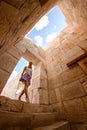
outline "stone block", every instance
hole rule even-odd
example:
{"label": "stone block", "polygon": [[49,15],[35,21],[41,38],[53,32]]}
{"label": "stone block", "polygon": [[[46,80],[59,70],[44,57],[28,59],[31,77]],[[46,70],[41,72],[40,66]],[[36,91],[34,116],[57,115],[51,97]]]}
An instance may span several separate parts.
{"label": "stone block", "polygon": [[36,77],[38,78],[33,78],[32,81],[32,88],[40,88],[40,76]]}
{"label": "stone block", "polygon": [[61,57],[63,61],[64,59],[65,63],[66,64],[69,66],[81,59],[81,58],[85,56],[85,51],[84,51],[78,46],[74,46],[73,48],[68,51],[63,55]]}
{"label": "stone block", "polygon": [[87,51],[87,39],[86,39],[82,41],[78,44],[78,45],[86,51]]}
{"label": "stone block", "polygon": [[85,74],[86,73],[87,75],[87,57],[83,58],[82,60],[78,61],[79,66],[81,67]]}
{"label": "stone block", "polygon": [[87,93],[87,76],[85,76],[81,78],[80,81],[83,87],[85,92]]}
{"label": "stone block", "polygon": [[18,60],[11,55],[7,53],[4,53],[0,58],[0,68],[1,68],[10,73],[11,73],[14,68],[16,65]]}
{"label": "stone block", "polygon": [[22,102],[21,102],[17,100],[12,100],[9,98],[2,96],[0,96],[0,110],[3,110],[13,112],[21,112],[22,108]]}
{"label": "stone block", "polygon": [[49,104],[49,102],[48,91],[44,89],[40,89],[39,92],[39,94],[40,98],[39,96],[40,100],[40,104]]}
{"label": "stone block", "polygon": [[71,130],[87,130],[87,125],[85,124],[72,124],[71,126]]}
{"label": "stone block", "polygon": [[53,111],[58,113],[58,117],[59,121],[61,119],[66,119],[66,112],[64,107],[63,102],[58,102],[60,103],[52,104],[52,109]]}
{"label": "stone block", "polygon": [[55,103],[57,103],[57,99],[56,95],[55,90],[50,90],[49,93],[50,104]]}
{"label": "stone block", "polygon": [[20,59],[22,55],[22,53],[19,49],[14,46],[13,46],[8,50],[8,54],[9,52],[10,54],[18,59]]}
{"label": "stone block", "polygon": [[2,69],[0,67],[0,92],[1,92],[5,85],[7,80],[8,80],[10,74]]}
{"label": "stone block", "polygon": [[34,89],[33,92],[32,103],[39,104],[40,102],[40,97],[39,99],[40,94],[39,96],[39,90],[38,89]]}
{"label": "stone block", "polygon": [[86,92],[85,94],[83,87],[82,89],[81,83],[77,80],[78,81],[74,81],[60,88],[62,97],[62,100],[67,100],[72,99],[78,97],[80,97],[86,95]]}
{"label": "stone block", "polygon": [[77,98],[77,99],[65,101],[62,103],[64,103],[64,107],[66,111],[67,115],[67,119],[72,122],[87,122],[87,112],[84,107],[82,100],[79,98]]}
{"label": "stone block", "polygon": [[85,96],[81,98],[83,103],[86,110],[87,112],[87,96]]}
{"label": "stone block", "polygon": [[32,88],[35,88],[42,89],[40,88],[47,89],[47,79],[46,79],[42,77],[38,76],[37,78],[33,78],[32,81]]}
{"label": "stone block", "polygon": [[61,102],[61,97],[60,88],[55,88],[55,93],[57,98],[57,102]]}
{"label": "stone block", "polygon": [[47,75],[46,68],[41,62],[39,63],[34,67],[33,78],[34,78],[41,75],[42,77],[47,78]]}
{"label": "stone block", "polygon": [[84,76],[85,76],[85,75],[81,68],[76,64],[75,65],[71,67],[67,70],[62,73],[61,74],[62,79],[64,84],[71,82],[74,80],[76,80]]}
{"label": "stone block", "polygon": [[53,77],[49,79],[48,80],[49,89],[61,87],[63,85],[63,81],[61,75],[60,73],[60,75],[56,75]]}
{"label": "stone block", "polygon": [[[41,89],[35,89],[34,88],[33,93],[32,103],[41,104],[48,104],[49,103],[48,98],[48,94],[47,90]],[[44,99],[44,97],[45,97],[45,98]]]}

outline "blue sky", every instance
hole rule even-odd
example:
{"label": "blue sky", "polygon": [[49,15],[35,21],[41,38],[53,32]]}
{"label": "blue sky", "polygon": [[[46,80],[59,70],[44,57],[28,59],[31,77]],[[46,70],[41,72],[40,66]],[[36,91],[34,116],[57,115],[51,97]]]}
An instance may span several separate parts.
{"label": "blue sky", "polygon": [[50,11],[39,20],[38,22],[33,28],[26,36],[30,39],[37,45],[39,46],[39,45],[43,48],[45,48],[47,44],[51,42],[57,35],[58,37],[59,32],[64,29],[67,25],[65,21],[65,18],[63,14],[60,9],[56,6],[54,6],[56,7],[50,10],[52,11]]}
{"label": "blue sky", "polygon": [[[67,25],[65,21],[65,18],[60,9],[56,6],[56,7],[52,9],[38,21],[38,22],[32,29],[25,37],[27,37],[37,45],[43,47],[41,48],[45,48],[47,44],[51,42],[55,37],[57,37],[61,30],[63,30]],[[24,66],[26,66],[28,62],[22,57],[17,64],[17,65],[14,69],[10,77],[10,80],[14,77],[20,72],[23,70]]]}

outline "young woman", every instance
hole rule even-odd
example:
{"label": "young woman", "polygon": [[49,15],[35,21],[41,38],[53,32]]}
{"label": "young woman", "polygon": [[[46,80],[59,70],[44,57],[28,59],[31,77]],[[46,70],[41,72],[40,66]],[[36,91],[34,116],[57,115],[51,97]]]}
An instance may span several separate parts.
{"label": "young woman", "polygon": [[29,86],[31,82],[32,72],[32,62],[29,62],[28,66],[25,66],[21,75],[21,78],[18,80],[20,81],[24,84],[24,88],[20,95],[19,94],[19,98],[17,99],[21,100],[21,96],[25,93],[27,103],[28,102],[29,102],[28,90],[28,86]]}

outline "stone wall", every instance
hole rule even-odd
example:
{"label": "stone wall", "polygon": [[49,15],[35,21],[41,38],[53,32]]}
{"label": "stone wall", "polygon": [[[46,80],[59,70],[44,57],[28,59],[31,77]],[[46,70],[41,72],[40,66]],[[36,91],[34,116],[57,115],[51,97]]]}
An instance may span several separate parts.
{"label": "stone wall", "polygon": [[[52,105],[53,111],[58,111],[60,117],[64,119],[66,119],[72,122],[77,123],[83,122],[86,123],[87,121],[87,102],[86,104],[87,96],[87,76],[86,72],[87,70],[87,66],[86,66],[84,71],[82,67],[77,63],[86,56],[87,52],[87,38],[86,40],[87,31],[86,29],[82,30],[81,31],[79,26],[78,28],[73,26],[73,28],[68,26],[65,30],[61,32],[59,36],[50,44],[48,46],[46,52],[47,69],[48,75],[48,83],[50,99],[50,104]],[[87,58],[86,61],[87,63]]]}
{"label": "stone wall", "polygon": [[[47,80],[47,75],[46,66],[42,63],[41,62],[39,63],[35,66],[34,67],[33,71],[32,72],[32,77],[31,84],[28,88],[28,92],[30,101],[30,103],[35,104],[48,105],[49,103],[48,87]],[[3,96],[10,97],[8,98],[14,99],[18,99],[20,92],[18,95],[17,92],[19,80],[21,73],[19,74],[14,78],[10,81],[8,82],[7,83],[4,88],[1,94]],[[25,97],[25,95],[23,95],[21,99],[22,99],[22,101],[26,102]]]}
{"label": "stone wall", "polygon": [[20,59],[22,57],[26,59],[28,61],[32,61],[34,65],[36,65],[40,62],[43,62],[41,63],[45,64],[45,56],[46,58],[44,50],[41,48],[32,43],[29,39],[24,38],[24,39],[20,41],[20,42],[13,46],[6,52],[0,56],[0,69],[1,73],[0,84],[0,92],[1,92],[5,85],[8,79],[16,65]]}

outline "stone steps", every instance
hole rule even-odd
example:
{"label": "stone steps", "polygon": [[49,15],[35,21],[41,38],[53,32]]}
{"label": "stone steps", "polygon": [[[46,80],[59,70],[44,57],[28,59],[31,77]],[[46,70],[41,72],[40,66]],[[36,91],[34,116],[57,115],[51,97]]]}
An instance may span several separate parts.
{"label": "stone steps", "polygon": [[33,129],[28,129],[31,130],[70,130],[70,127],[68,121],[58,121],[60,122],[56,122],[50,125],[46,126]]}
{"label": "stone steps", "polygon": [[0,128],[3,128],[7,129],[4,127],[21,127],[19,126],[26,128],[33,128],[40,127],[51,124],[57,121],[57,113],[30,113],[32,114],[26,113],[12,112],[0,110]]}

